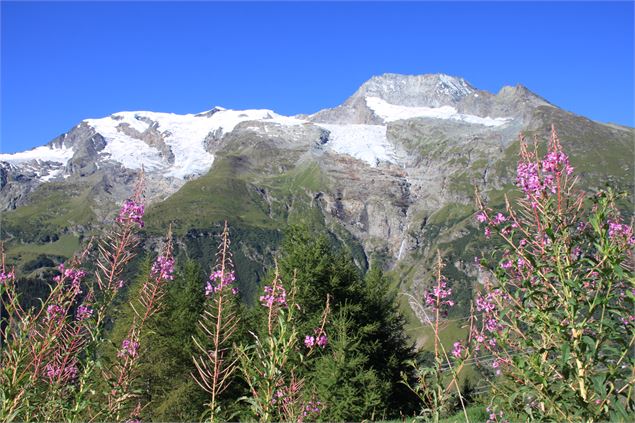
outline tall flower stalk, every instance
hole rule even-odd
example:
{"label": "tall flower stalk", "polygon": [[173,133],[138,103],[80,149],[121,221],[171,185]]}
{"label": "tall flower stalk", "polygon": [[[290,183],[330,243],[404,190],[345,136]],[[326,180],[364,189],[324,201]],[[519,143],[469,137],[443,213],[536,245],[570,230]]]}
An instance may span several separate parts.
{"label": "tall flower stalk", "polygon": [[[444,267],[440,252],[438,252],[435,270],[435,279],[433,287],[425,293],[425,306],[419,303],[411,296],[411,303],[417,305],[433,333],[434,361],[430,367],[426,367],[411,363],[415,370],[416,381],[414,383],[408,379],[407,375],[403,375],[403,382],[421,401],[423,406],[421,414],[436,423],[442,416],[450,411],[456,403],[456,398],[462,410],[466,421],[469,422],[466,406],[458,381],[460,373],[464,370],[466,361],[471,354],[470,349],[466,347],[470,342],[469,336],[465,343],[458,341],[454,342],[451,359],[440,338],[441,322],[447,314],[448,309],[454,306],[452,298],[452,289],[447,286],[447,281],[442,272]],[[430,309],[433,314],[432,318],[427,314]],[[472,318],[470,318],[470,326],[472,323]]]}
{"label": "tall flower stalk", "polygon": [[236,368],[237,358],[231,351],[232,342],[239,323],[237,297],[238,289],[234,286],[235,275],[230,248],[230,237],[227,221],[225,221],[220,243],[216,256],[216,265],[205,287],[207,299],[205,309],[199,321],[199,327],[203,335],[201,339],[192,337],[200,355],[193,357],[197,372],[193,377],[204,390],[210,394],[210,399],[207,405],[209,421],[218,421],[221,411],[219,397],[227,387]]}
{"label": "tall flower stalk", "polygon": [[132,322],[126,336],[121,342],[114,368],[104,372],[105,379],[109,382],[110,388],[107,398],[109,413],[118,420],[123,419],[123,414],[133,408],[133,417],[137,417],[133,406],[137,396],[133,391],[133,387],[138,375],[136,371],[143,351],[142,346],[143,341],[142,337],[144,328],[149,320],[160,311],[166,291],[166,284],[173,280],[174,264],[171,227],[169,227],[162,250],[152,266],[149,274],[143,283],[139,292],[138,305],[131,303],[134,314]]}

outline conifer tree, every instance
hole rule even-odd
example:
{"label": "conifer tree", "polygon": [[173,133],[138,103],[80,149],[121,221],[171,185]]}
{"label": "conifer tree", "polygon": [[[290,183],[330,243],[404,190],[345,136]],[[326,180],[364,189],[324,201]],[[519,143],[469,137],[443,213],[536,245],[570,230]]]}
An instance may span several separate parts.
{"label": "conifer tree", "polygon": [[[376,378],[376,383],[361,384],[357,397],[372,398],[371,391],[378,395],[379,401],[374,408],[375,416],[400,416],[400,411],[409,412],[414,409],[415,398],[400,383],[401,373],[409,371],[405,362],[414,357],[413,349],[404,333],[404,320],[397,310],[395,290],[389,289],[389,282],[380,270],[371,270],[364,279],[361,271],[345,251],[337,251],[325,234],[316,236],[305,227],[293,226],[288,230],[282,245],[282,253],[279,261],[281,278],[291,280],[296,274],[297,302],[302,306],[298,326],[301,333],[309,334],[316,327],[322,313],[326,297],[330,296],[332,315],[346,321],[332,322],[326,327],[326,333],[336,329],[339,335],[338,353],[331,347],[332,359],[316,355],[312,367],[318,375],[327,375],[319,367],[326,366],[334,371],[341,365],[342,354],[361,364],[357,368],[358,374],[351,376],[352,368],[339,368],[340,374],[347,374],[346,378]],[[347,386],[341,384],[341,392],[336,386],[332,386],[330,396],[335,401],[346,401]],[[331,386],[329,381],[314,380],[317,386]],[[344,418],[342,413],[330,415],[334,419]],[[371,416],[351,416],[347,419]],[[346,328],[346,337],[340,332]],[[365,405],[374,403],[369,399]]]}

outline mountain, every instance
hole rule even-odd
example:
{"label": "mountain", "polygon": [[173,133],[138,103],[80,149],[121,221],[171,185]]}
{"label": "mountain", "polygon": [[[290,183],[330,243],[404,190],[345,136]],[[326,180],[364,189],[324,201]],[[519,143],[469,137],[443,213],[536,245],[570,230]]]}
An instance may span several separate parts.
{"label": "mountain", "polygon": [[7,240],[9,256],[31,269],[40,255],[69,255],[82,238],[116,213],[118,203],[129,196],[137,174],[143,166],[147,177],[147,241],[150,246],[171,222],[181,252],[209,263],[220,221],[228,218],[234,230],[238,269],[246,295],[253,291],[280,240],[280,232],[288,223],[305,222],[328,230],[336,241],[347,245],[362,268],[375,261],[396,274],[404,290],[419,290],[426,282],[432,254],[441,247],[449,261],[448,271],[458,289],[465,294],[461,304],[465,308],[479,271],[471,264],[483,240],[472,222],[474,185],[494,204],[502,204],[504,194],[513,188],[519,133],[545,140],[553,123],[585,186],[590,189],[610,182],[619,189],[633,191],[634,128],[600,123],[562,110],[522,86],[504,87],[496,94],[477,89],[463,79],[441,74],[411,76],[387,74],[371,78],[340,106],[312,114],[286,117],[269,110],[229,110],[217,107],[203,113],[183,115],[152,112],[120,112],[104,118],[88,119],[41,147],[15,154],[0,154],[0,207],[3,211],[1,237]]}

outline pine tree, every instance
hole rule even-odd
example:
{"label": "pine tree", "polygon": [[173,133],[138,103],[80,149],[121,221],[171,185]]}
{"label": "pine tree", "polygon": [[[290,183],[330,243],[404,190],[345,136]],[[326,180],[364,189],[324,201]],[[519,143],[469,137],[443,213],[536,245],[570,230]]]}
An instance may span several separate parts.
{"label": "pine tree", "polygon": [[[377,394],[379,400],[375,407],[375,416],[398,417],[400,412],[407,413],[414,409],[416,400],[400,382],[402,372],[409,372],[406,361],[415,357],[413,349],[404,332],[404,319],[397,310],[396,291],[389,289],[390,283],[380,270],[371,270],[364,279],[360,270],[346,251],[336,251],[329,239],[324,234],[315,236],[305,227],[296,226],[289,229],[282,244],[282,253],[279,261],[282,280],[297,280],[297,301],[301,308],[299,328],[301,334],[311,335],[322,314],[327,295],[329,295],[333,318],[326,328],[328,334],[332,330],[338,331],[339,338],[348,341],[338,347],[347,351],[338,353],[355,359],[359,364],[356,377],[363,378],[373,377],[377,379],[376,383],[361,384],[357,396],[368,399]],[[332,370],[341,364],[334,358],[329,359],[316,355],[311,366],[317,374],[328,375],[318,368],[328,364]],[[338,393],[336,385],[331,387],[331,397],[343,401],[347,387],[342,384],[342,391]],[[339,322],[339,328],[335,328],[335,320],[342,318],[341,313],[345,310],[345,323]],[[313,378],[317,386],[329,386],[328,382]],[[339,370],[348,374],[347,378],[351,377],[349,368]],[[341,333],[343,324],[347,332],[345,338]],[[356,419],[369,416],[348,416]]]}
{"label": "pine tree", "polygon": [[194,347],[191,336],[195,332],[198,318],[202,311],[204,300],[203,282],[205,278],[199,264],[189,259],[170,284],[166,297],[166,305],[152,326],[148,341],[151,348],[141,369],[148,401],[146,409],[148,418],[161,421],[191,421],[198,420],[204,408],[205,397],[189,374],[195,370],[192,358]]}

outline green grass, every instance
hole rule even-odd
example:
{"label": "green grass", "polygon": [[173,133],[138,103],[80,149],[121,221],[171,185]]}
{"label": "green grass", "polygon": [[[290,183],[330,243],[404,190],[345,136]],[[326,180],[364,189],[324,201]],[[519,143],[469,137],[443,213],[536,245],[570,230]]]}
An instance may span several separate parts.
{"label": "green grass", "polygon": [[49,255],[57,255],[65,257],[71,257],[80,247],[79,239],[75,235],[69,234],[64,234],[57,241],[49,243],[41,244],[30,243],[28,244],[15,244],[11,245],[10,252],[11,254],[20,255],[38,255],[42,254]]}
{"label": "green grass", "polygon": [[230,156],[226,157],[218,157],[209,173],[184,185],[180,190],[166,200],[149,208],[146,218],[147,230],[152,233],[163,233],[169,224],[173,224],[173,229],[176,234],[183,235],[191,228],[205,228],[225,219],[234,222],[259,227],[273,227],[274,224],[268,214],[268,205],[239,169],[241,165],[239,157]]}

